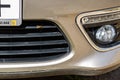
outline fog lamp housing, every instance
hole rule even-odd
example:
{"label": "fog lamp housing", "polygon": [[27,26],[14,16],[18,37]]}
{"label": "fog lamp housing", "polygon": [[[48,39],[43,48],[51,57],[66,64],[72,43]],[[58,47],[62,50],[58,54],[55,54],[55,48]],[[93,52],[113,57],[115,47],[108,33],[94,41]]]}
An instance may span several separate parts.
{"label": "fog lamp housing", "polygon": [[116,30],[114,27],[115,26],[109,25],[104,25],[100,27],[100,29],[99,27],[95,33],[95,38],[98,43],[103,44],[108,44],[114,42],[116,35],[117,35]]}

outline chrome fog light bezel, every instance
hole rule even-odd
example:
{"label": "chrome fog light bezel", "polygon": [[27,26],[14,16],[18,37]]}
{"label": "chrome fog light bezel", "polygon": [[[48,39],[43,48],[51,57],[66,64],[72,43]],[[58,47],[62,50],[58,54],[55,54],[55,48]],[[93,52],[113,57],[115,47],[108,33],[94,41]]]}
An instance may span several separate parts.
{"label": "chrome fog light bezel", "polygon": [[[90,11],[78,14],[78,16],[76,16],[76,22],[79,28],[85,37],[92,46],[94,48],[99,51],[109,51],[120,47],[120,42],[115,44],[116,45],[113,44],[109,46],[103,46],[96,44],[95,40],[94,42],[92,38],[95,38],[93,37],[91,38],[89,34],[87,32],[85,28],[88,27],[89,28],[94,26],[91,24],[95,24],[93,25],[95,26],[99,24],[98,28],[99,27],[101,26],[99,25],[112,24],[114,23],[112,22],[116,23],[114,22],[120,22],[120,7],[113,7],[115,8],[110,8],[93,11]],[[111,15],[111,17],[107,16],[110,15]],[[118,17],[116,17],[117,14]],[[111,18],[112,17],[114,18]],[[84,18],[86,19],[83,19]],[[94,18],[96,19],[93,19]],[[117,34],[118,36],[118,33]]]}

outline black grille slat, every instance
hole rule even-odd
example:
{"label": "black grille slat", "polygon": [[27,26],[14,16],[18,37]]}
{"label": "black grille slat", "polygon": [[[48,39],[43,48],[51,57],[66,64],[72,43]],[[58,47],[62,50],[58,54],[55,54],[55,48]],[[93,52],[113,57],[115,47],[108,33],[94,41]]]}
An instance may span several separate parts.
{"label": "black grille slat", "polygon": [[20,27],[22,28],[9,28],[11,29],[7,28],[4,28],[0,29],[0,31],[1,29],[0,34],[7,34],[5,35],[10,34],[14,34],[12,33],[16,34],[20,34],[21,32],[21,35],[27,33],[25,34],[30,33],[34,33],[38,32],[39,33],[52,32],[59,32],[59,30],[54,26],[42,26],[41,28],[37,28],[37,26],[25,26],[24,28]]}
{"label": "black grille slat", "polygon": [[[4,42],[0,43],[0,47],[14,47],[27,46],[37,46],[50,45],[55,45],[62,44],[66,44],[68,43],[64,40],[55,40],[53,41],[43,41],[29,42]],[[58,44],[58,42],[59,42],[59,43]]]}
{"label": "black grille slat", "polygon": [[[67,52],[67,48],[52,48],[54,49],[50,49],[36,50],[21,50],[7,51],[0,51],[0,56],[6,56],[4,55],[9,56],[15,56],[18,55],[16,56],[21,55],[34,55],[38,54],[36,55],[48,54],[52,54],[56,53],[54,54],[62,52]],[[17,54],[16,55],[16,53],[17,53]]]}
{"label": "black grille slat", "polygon": [[0,42],[12,42],[10,41],[15,42],[20,42],[33,41],[46,41],[59,40],[63,40],[64,37],[62,36],[51,36],[50,37],[46,37],[38,38],[40,37],[35,38],[37,37],[31,38],[32,37],[26,38],[13,38],[7,39],[9,38],[4,39],[6,38],[2,38],[1,37]]}
{"label": "black grille slat", "polygon": [[[43,26],[45,27],[41,26],[42,29],[56,29],[56,26]],[[36,26],[29,26],[28,28],[28,26],[24,28],[29,29],[33,29],[31,30],[36,29]],[[38,27],[38,29],[39,29],[39,28]]]}
{"label": "black grille slat", "polygon": [[0,27],[0,61],[4,60],[4,62],[7,61],[23,61],[28,60],[28,61],[34,58],[35,59],[33,60],[38,59],[42,60],[40,59],[46,60],[46,58],[48,59],[52,59],[56,57],[57,58],[56,56],[61,56],[65,54],[70,52],[70,47],[68,42],[64,34],[63,33],[55,23],[48,21],[23,21],[23,24],[21,26],[17,27]]}
{"label": "black grille slat", "polygon": [[65,48],[69,46],[66,44],[58,44],[56,45],[48,45],[38,46],[40,45],[36,46],[25,46],[11,47],[0,47],[0,50],[8,50],[6,51],[10,50],[8,51],[15,50],[29,50],[33,49],[31,50],[38,49],[46,49],[59,48]]}
{"label": "black grille slat", "polygon": [[62,34],[58,32],[51,32],[47,33],[36,33],[22,34],[6,34],[8,35],[4,34],[0,34],[0,40],[2,38],[6,39],[6,38],[10,39],[11,38],[29,38],[33,37],[31,38],[40,37],[38,38],[43,37],[49,37],[54,36],[52,37],[57,36],[62,36]]}

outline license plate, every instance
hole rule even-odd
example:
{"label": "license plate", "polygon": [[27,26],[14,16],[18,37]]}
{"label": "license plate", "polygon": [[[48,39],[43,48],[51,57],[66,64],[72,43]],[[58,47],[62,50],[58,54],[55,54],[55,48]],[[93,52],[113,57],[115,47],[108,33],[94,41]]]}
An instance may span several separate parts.
{"label": "license plate", "polygon": [[22,0],[0,0],[0,26],[18,26],[22,24]]}

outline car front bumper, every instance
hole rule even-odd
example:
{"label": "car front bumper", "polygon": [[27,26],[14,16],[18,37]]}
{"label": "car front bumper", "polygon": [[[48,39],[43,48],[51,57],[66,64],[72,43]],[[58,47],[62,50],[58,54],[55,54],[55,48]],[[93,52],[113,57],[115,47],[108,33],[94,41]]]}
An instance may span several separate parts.
{"label": "car front bumper", "polygon": [[47,61],[20,63],[0,63],[0,78],[16,78],[35,77],[45,76],[62,75],[89,75],[89,76],[93,75],[97,75],[105,73],[110,71],[118,67],[119,67],[120,59],[119,57],[120,53],[120,48],[118,47],[114,49],[107,51],[99,51],[92,47],[83,34],[80,29],[77,25],[75,19],[76,21],[76,16],[81,13],[89,11],[105,9],[115,7],[120,5],[120,1],[116,0],[117,1],[109,0],[102,0],[100,3],[99,0],[92,0],[88,5],[89,0],[81,1],[82,0],[77,1],[69,0],[71,1],[57,0],[59,1],[54,0],[50,0],[50,2],[47,0],[24,0],[23,3],[23,19],[26,20],[49,20],[54,22],[58,25],[59,25],[67,37],[71,45],[71,52],[63,57],[53,60]]}

